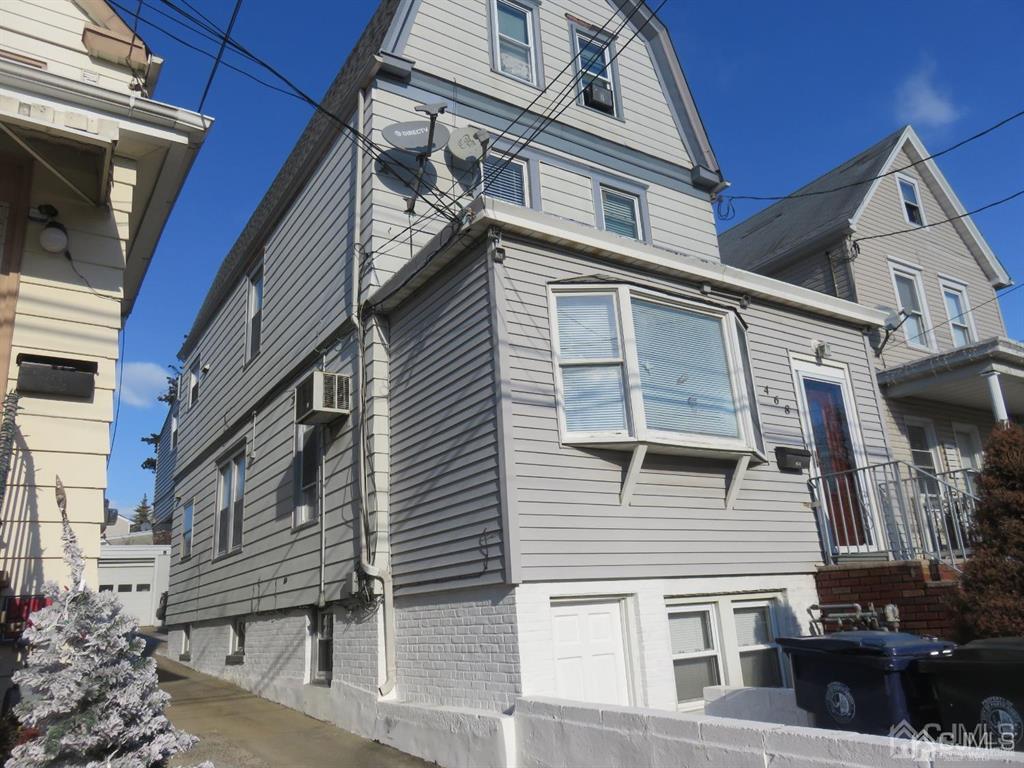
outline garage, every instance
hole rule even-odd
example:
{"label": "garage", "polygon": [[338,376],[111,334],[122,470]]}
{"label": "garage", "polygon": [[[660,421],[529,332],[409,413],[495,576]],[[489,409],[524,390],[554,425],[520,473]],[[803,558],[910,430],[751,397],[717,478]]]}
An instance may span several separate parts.
{"label": "garage", "polygon": [[129,614],[137,620],[141,626],[154,626],[158,624],[156,612],[161,594],[167,589],[169,570],[169,545],[114,545],[106,544],[102,546],[98,568],[99,591],[114,593]]}

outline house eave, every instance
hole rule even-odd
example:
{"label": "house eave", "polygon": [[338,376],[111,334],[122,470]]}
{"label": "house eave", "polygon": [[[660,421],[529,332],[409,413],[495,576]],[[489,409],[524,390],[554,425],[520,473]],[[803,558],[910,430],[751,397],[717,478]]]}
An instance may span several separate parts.
{"label": "house eave", "polygon": [[881,327],[885,320],[884,312],[768,277],[698,257],[676,254],[543,213],[518,207],[489,197],[478,197],[469,205],[462,228],[450,223],[368,299],[370,304],[384,312],[392,310],[451,261],[486,235],[491,226],[499,228],[506,234],[517,234],[564,248],[568,247],[595,256],[688,282],[703,283],[735,293],[740,293],[865,328]]}

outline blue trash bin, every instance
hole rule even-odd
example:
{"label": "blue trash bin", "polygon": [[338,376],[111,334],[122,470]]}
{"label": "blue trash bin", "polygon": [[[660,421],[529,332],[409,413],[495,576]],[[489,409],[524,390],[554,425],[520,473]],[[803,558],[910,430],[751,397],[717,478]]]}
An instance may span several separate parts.
{"label": "blue trash bin", "polygon": [[812,714],[817,727],[888,736],[906,722],[916,730],[935,720],[937,712],[930,687],[918,674],[915,667],[918,660],[949,655],[955,646],[950,642],[926,638],[911,634],[876,631],[848,631],[817,637],[779,638],[779,643],[791,659],[797,704]]}

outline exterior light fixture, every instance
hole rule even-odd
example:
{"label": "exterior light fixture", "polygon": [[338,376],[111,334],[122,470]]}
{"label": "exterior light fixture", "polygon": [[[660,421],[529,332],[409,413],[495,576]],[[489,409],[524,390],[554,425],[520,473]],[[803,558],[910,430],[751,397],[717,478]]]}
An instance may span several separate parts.
{"label": "exterior light fixture", "polygon": [[46,252],[57,254],[66,253],[68,244],[68,236],[66,228],[57,221],[51,220],[46,223],[42,229],[39,236],[40,245]]}

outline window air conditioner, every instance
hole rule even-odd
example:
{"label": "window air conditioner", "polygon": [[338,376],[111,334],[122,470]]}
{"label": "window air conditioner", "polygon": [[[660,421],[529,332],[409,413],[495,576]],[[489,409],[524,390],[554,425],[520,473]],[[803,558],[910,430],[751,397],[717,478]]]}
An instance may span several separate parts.
{"label": "window air conditioner", "polygon": [[351,379],[348,375],[317,371],[313,371],[297,385],[295,392],[296,423],[312,424],[329,422],[342,416],[349,415],[351,411]]}
{"label": "window air conditioner", "polygon": [[595,80],[586,86],[583,93],[583,99],[586,106],[614,115],[615,111],[614,98],[612,91],[605,84]]}

